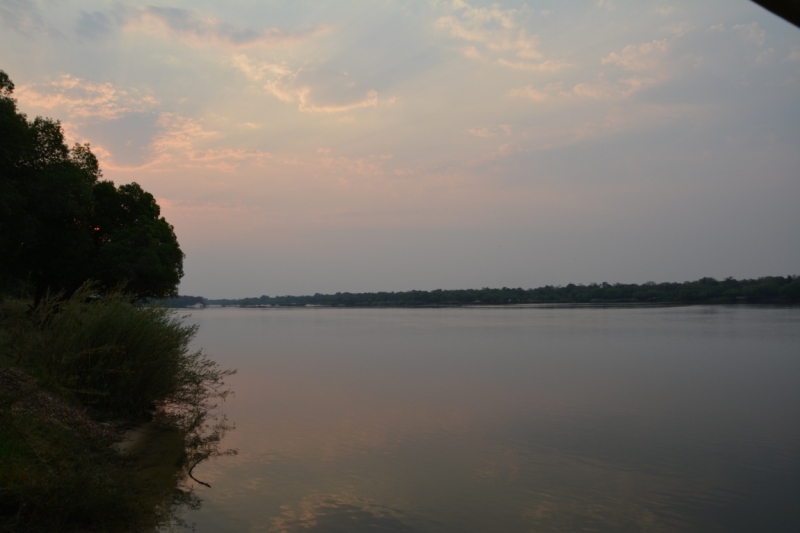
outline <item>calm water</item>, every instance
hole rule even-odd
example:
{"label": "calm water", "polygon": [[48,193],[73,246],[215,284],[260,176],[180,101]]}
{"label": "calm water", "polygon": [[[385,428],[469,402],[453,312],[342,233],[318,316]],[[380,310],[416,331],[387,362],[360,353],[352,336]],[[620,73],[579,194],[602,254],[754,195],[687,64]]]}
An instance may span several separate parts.
{"label": "calm water", "polygon": [[356,532],[737,531],[797,531],[800,523],[800,308],[712,307],[631,309],[553,308],[384,309],[210,309],[195,311],[189,321],[201,325],[197,343],[222,364],[240,371],[230,382],[237,393],[224,407],[236,427],[225,442],[240,454],[200,464],[193,474],[213,487],[197,486],[204,507],[184,514],[199,532]]}

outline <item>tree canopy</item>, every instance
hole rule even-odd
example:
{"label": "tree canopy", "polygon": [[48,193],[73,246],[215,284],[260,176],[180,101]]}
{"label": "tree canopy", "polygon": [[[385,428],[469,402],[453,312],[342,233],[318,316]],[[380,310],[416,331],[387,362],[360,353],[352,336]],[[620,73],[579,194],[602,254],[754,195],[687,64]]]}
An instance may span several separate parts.
{"label": "tree canopy", "polygon": [[36,302],[48,291],[63,291],[69,295],[86,281],[93,280],[101,291],[122,286],[136,298],[159,298],[176,295],[178,283],[183,275],[183,255],[172,227],[160,214],[160,209],[153,196],[134,183],[117,187],[111,181],[103,180],[98,161],[87,144],[67,147],[60,121],[39,117],[30,122],[19,110],[13,97],[14,85],[5,72],[0,70],[0,221],[0,274],[29,283],[34,287]]}

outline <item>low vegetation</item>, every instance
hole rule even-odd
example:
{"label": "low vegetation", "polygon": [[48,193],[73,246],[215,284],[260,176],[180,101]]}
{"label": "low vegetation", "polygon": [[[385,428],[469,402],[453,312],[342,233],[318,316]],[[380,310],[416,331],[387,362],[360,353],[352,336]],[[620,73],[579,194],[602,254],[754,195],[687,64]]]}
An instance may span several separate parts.
{"label": "low vegetation", "polygon": [[[222,380],[231,373],[188,346],[195,331],[166,308],[138,306],[124,293],[115,292],[98,298],[93,297],[91,286],[83,286],[70,299],[47,298],[31,312],[19,301],[4,301],[0,321],[0,360],[4,367],[0,373],[0,531],[142,531],[169,519],[173,501],[191,501],[191,494],[178,488],[178,481],[196,461],[221,452],[216,448],[226,427],[224,419],[216,420],[209,416],[210,409],[227,394]],[[148,419],[182,433],[185,445],[180,462],[166,491],[162,480],[157,491],[146,477],[139,475],[136,458],[118,453],[112,445],[123,429]]]}
{"label": "low vegetation", "polygon": [[113,418],[141,419],[162,402],[169,402],[172,407],[194,405],[202,401],[211,389],[217,389],[223,376],[215,364],[198,351],[190,350],[189,345],[197,326],[187,326],[168,308],[149,306],[136,306],[125,293],[115,292],[93,299],[92,285],[86,285],[67,300],[48,298],[31,312],[11,314],[7,319],[8,355],[14,364],[39,380],[41,384],[91,408],[101,416]]}

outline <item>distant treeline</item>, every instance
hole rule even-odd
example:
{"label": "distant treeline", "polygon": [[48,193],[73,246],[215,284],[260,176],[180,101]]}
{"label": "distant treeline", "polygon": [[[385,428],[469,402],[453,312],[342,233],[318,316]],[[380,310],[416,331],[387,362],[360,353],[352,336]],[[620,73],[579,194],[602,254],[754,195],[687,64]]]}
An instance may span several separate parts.
{"label": "distant treeline", "polygon": [[338,307],[421,307],[566,303],[768,303],[800,303],[800,276],[772,276],[752,280],[738,280],[730,278],[721,281],[707,277],[693,282],[671,283],[620,284],[596,283],[586,285],[546,286],[533,289],[518,288],[416,291],[396,292],[315,294],[311,296],[263,296],[252,298],[211,300],[200,297],[184,296],[163,301],[171,307],[185,307],[213,305],[254,307],[263,306],[301,306],[312,305]]}
{"label": "distant treeline", "polygon": [[205,297],[196,296],[178,295],[180,296],[164,299],[156,300],[152,300],[152,303],[164,305],[168,307],[177,308],[200,307],[204,307],[208,305],[208,301]]}

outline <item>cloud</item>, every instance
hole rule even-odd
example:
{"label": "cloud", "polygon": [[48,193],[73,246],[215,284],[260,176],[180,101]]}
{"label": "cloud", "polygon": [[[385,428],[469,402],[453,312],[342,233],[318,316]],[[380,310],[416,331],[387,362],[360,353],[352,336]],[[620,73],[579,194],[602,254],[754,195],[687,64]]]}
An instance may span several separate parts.
{"label": "cloud", "polygon": [[569,64],[558,60],[548,60],[538,63],[534,63],[518,61],[509,61],[500,57],[496,63],[515,69],[542,72],[554,72],[569,67]]}
{"label": "cloud", "polygon": [[191,10],[167,7],[148,6],[129,18],[126,24],[126,29],[166,35],[176,39],[196,45],[222,46],[236,48],[256,46],[271,46],[295,43],[326,32],[327,28],[320,26],[291,30],[280,28],[260,28],[230,24],[209,16],[202,16]]}
{"label": "cloud", "polygon": [[[91,40],[101,39],[120,29],[131,31],[140,31],[173,39],[195,46],[212,46],[228,48],[238,48],[292,44],[327,32],[329,28],[318,26],[295,29],[254,27],[245,25],[236,25],[219,20],[215,17],[191,10],[171,7],[148,6],[142,9],[133,8],[117,4],[112,9],[91,12],[81,11],[75,27],[76,34],[80,37]],[[0,0],[7,2],[12,0]]]}
{"label": "cloud", "polygon": [[461,49],[464,56],[474,59],[481,59],[483,56],[479,50],[474,46],[467,46]]}
{"label": "cloud", "polygon": [[46,23],[36,3],[28,0],[0,0],[0,23],[4,26],[14,31],[23,35],[30,36],[37,33],[60,35],[59,33]]}
{"label": "cloud", "polygon": [[510,9],[504,10],[496,6],[478,8],[472,7],[461,1],[453,2],[454,13],[438,18],[434,27],[454,39],[465,41],[470,44],[461,51],[467,58],[480,59],[486,54],[495,56],[497,64],[521,70],[546,71],[559,70],[569,65],[561,61],[543,61],[544,55],[539,49],[539,36],[530,35],[526,29],[521,27],[517,19],[525,10]]}
{"label": "cloud", "polygon": [[96,40],[104,38],[111,34],[124,25],[129,20],[138,16],[137,10],[118,4],[112,8],[104,11],[97,11],[89,12],[81,10],[79,17],[75,25],[75,32],[81,38],[92,40]]}
{"label": "cloud", "polygon": [[539,90],[530,85],[509,91],[508,96],[525,98],[538,102],[542,102],[556,98],[563,102],[576,99],[582,99],[619,101],[642,89],[658,83],[659,79],[651,77],[637,77],[621,78],[612,83],[602,75],[591,81],[581,82],[574,85],[571,90],[565,89],[563,83],[550,83]]}
{"label": "cloud", "polygon": [[800,46],[795,46],[793,47],[792,47],[791,51],[787,59],[791,61],[800,61]]}
{"label": "cloud", "polygon": [[497,8],[467,8],[461,17],[451,16],[442,17],[436,21],[436,28],[446,32],[452,37],[485,46],[488,50],[497,51],[513,51],[519,57],[538,59],[543,56],[537,49],[539,40],[537,36],[528,36],[524,29],[517,29],[513,19],[514,10],[502,11]]}
{"label": "cloud", "polygon": [[338,178],[338,184],[345,186],[350,186],[353,177],[357,176],[364,177],[380,177],[384,175],[384,163],[392,157],[370,155],[369,157],[362,157],[352,158],[344,156],[333,156],[329,154],[319,154],[319,158],[316,164],[318,168],[327,170],[331,176]]}
{"label": "cloud", "polygon": [[[365,87],[353,80],[346,72],[317,68],[302,68],[294,70],[284,65],[257,62],[243,55],[236,55],[233,60],[233,65],[253,80],[266,80],[264,88],[283,102],[297,102],[299,111],[306,112],[337,113],[350,111],[361,108],[378,107],[378,96],[376,91]],[[389,100],[390,105],[395,100]]]}
{"label": "cloud", "polygon": [[113,84],[88,81],[65,74],[55,81],[43,84],[24,85],[18,88],[17,95],[20,103],[34,107],[48,109],[57,109],[64,112],[71,117],[93,117],[107,120],[116,119],[127,114],[145,111],[159,102],[148,92],[143,94],[134,90],[123,90],[116,88]]}
{"label": "cloud", "polygon": [[613,83],[602,77],[594,81],[579,83],[573,87],[573,92],[576,96],[599,100],[619,100],[630,96],[638,91],[654,85],[660,81],[659,78],[647,77],[638,77],[622,78]]}
{"label": "cloud", "polygon": [[488,128],[482,128],[480,129],[468,129],[468,132],[477,137],[485,138],[494,137],[496,136],[496,133]]}
{"label": "cloud", "polygon": [[500,125],[494,127],[474,128],[466,130],[475,137],[484,138],[491,138],[500,135],[510,136],[512,132],[512,124],[500,124]]}
{"label": "cloud", "polygon": [[529,85],[529,86],[522,88],[518,89],[514,89],[509,92],[509,96],[514,97],[522,97],[530,99],[539,102],[546,100],[550,96],[546,92],[536,89]]}
{"label": "cloud", "polygon": [[608,11],[615,11],[616,7],[612,1],[608,0],[598,0],[597,5],[597,6],[601,8],[605,8]]}
{"label": "cloud", "polygon": [[196,141],[198,140],[216,136],[217,132],[205,130],[201,125],[191,118],[184,117],[171,113],[161,113],[157,125],[164,130],[153,140],[152,147],[156,153],[164,153],[176,150],[187,151],[193,149]]}
{"label": "cloud", "polygon": [[141,139],[140,153],[135,158],[124,153],[125,149],[130,147],[113,146],[115,134],[100,137],[102,144],[92,143],[93,150],[101,160],[101,164],[105,169],[118,172],[162,171],[172,168],[200,167],[223,171],[231,171],[236,169],[236,162],[246,158],[252,159],[254,155],[246,150],[220,149],[210,149],[202,146],[202,141],[219,137],[219,132],[206,130],[200,123],[191,118],[168,112],[161,112],[153,121],[153,131],[145,132],[146,138]]}
{"label": "cloud", "polygon": [[573,142],[615,135],[622,132],[638,131],[644,131],[657,125],[662,127],[668,124],[684,121],[689,117],[695,117],[702,112],[702,108],[698,106],[689,104],[663,104],[651,103],[647,104],[637,103],[629,105],[612,105],[602,118],[588,121],[573,128]]}
{"label": "cloud", "polygon": [[577,84],[573,87],[573,92],[576,96],[600,100],[604,100],[609,99],[617,95],[618,91],[616,86],[604,79],[603,79],[592,82],[585,82]]}
{"label": "cloud", "polygon": [[291,69],[285,65],[261,62],[254,60],[243,54],[237,54],[232,57],[232,65],[250,78],[256,80],[261,80],[266,77],[272,75],[281,76],[293,73]]}
{"label": "cloud", "polygon": [[733,30],[737,31],[741,38],[748,42],[761,46],[766,42],[766,34],[759,24],[755,22],[752,23],[741,25],[734,25]]}
{"label": "cloud", "polygon": [[610,64],[617,64],[626,70],[633,71],[648,70],[652,71],[659,70],[662,65],[667,52],[667,39],[637,44],[626,45],[620,53],[613,52],[601,60],[603,65]]}
{"label": "cloud", "polygon": [[669,25],[663,28],[662,31],[678,36],[682,36],[692,30],[696,28],[696,26],[687,21],[683,21]]}
{"label": "cloud", "polygon": [[299,105],[299,110],[306,112],[325,112],[330,113],[351,111],[355,109],[369,107],[377,107],[378,101],[377,92],[363,87],[352,80],[347,73],[329,70],[317,69],[301,69],[296,72],[281,76],[267,83],[264,87],[283,101],[291,102],[297,101]]}
{"label": "cloud", "polygon": [[555,97],[566,98],[573,96],[571,92],[564,90],[563,82],[550,83],[538,88],[531,85],[524,87],[510,90],[508,94],[509,97],[520,97],[529,99],[537,102],[541,102]]}

